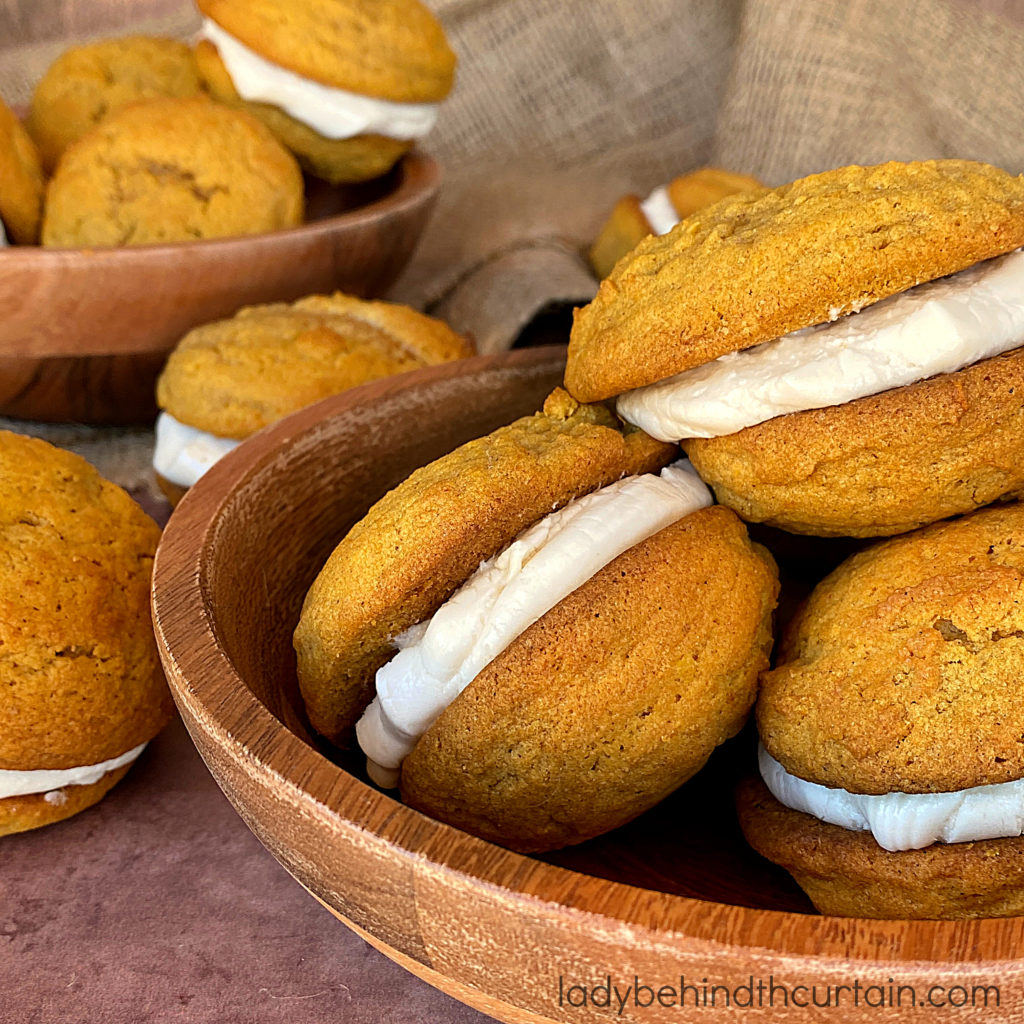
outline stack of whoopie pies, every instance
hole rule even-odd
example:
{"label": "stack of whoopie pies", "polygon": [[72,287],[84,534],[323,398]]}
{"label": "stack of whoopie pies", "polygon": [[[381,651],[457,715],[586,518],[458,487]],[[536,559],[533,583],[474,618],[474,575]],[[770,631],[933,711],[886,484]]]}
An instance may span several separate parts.
{"label": "stack of whoopie pies", "polygon": [[[202,23],[195,48],[181,40],[137,35],[99,40],[68,48],[53,62],[36,85],[25,124],[0,100],[0,248],[8,244],[76,248],[156,244],[257,234],[296,227],[305,219],[304,173],[334,185],[360,184],[384,176],[434,127],[441,104],[453,88],[456,59],[438,19],[418,0],[197,0]],[[335,197],[348,209],[359,196],[339,193]]]}
{"label": "stack of whoopie pies", "polygon": [[[563,392],[553,394],[543,410],[424,467],[379,502],[340,544],[308,594],[295,638],[301,686],[313,725],[336,743],[358,738],[372,777],[427,813],[514,848],[534,851],[580,841],[634,817],[693,775],[716,745],[739,730],[762,675],[760,780],[740,792],[741,823],[753,846],[789,869],[825,913],[937,917],[1019,913],[1024,907],[1016,852],[1024,825],[1024,708],[1016,692],[1024,661],[1024,515],[1016,504],[973,511],[1024,490],[1024,179],[966,160],[834,169],[773,190],[729,196],[626,255],[574,321]],[[846,537],[902,536],[855,554],[821,583],[787,629],[775,669],[766,671],[778,584],[770,555],[748,539],[742,519],[800,534]]]}
{"label": "stack of whoopie pies", "polygon": [[690,218],[665,237],[649,238],[619,264],[574,325],[565,382],[577,397],[591,401],[616,396],[619,415],[661,439],[679,441],[719,500],[746,518],[798,533],[860,537],[898,534],[965,512],[965,518],[919,530],[856,554],[822,581],[785,632],[774,670],[763,675],[758,709],[760,781],[744,785],[739,796],[741,823],[752,846],[790,870],[823,912],[884,917],[958,917],[1015,914],[1023,911],[1024,770],[1019,678],[1024,664],[1020,506],[972,511],[1024,489],[1024,179],[982,163],[949,160],[838,169],[763,194],[732,197]]}
{"label": "stack of whoopie pies", "polygon": [[891,535],[984,505],[1024,486],[1024,352],[1024,253],[1012,251],[1024,245],[1024,181],[983,163],[947,161],[839,168],[767,192],[730,197],[692,216],[665,236],[649,237],[615,268],[591,304],[576,314],[565,385],[581,402],[616,398],[619,415],[660,439],[679,441],[718,499],[750,521],[765,522],[796,533],[842,536]]}

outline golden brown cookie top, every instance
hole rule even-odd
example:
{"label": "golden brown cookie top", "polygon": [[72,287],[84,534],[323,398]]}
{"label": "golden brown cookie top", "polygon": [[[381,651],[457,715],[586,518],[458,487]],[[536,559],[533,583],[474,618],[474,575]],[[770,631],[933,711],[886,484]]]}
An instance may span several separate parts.
{"label": "golden brown cookie top", "polygon": [[366,301],[338,293],[304,298],[292,304],[270,304],[245,308],[229,319],[203,325],[189,332],[173,351],[157,384],[157,404],[179,421],[219,436],[241,439],[292,412],[328,396],[381,377],[472,355],[471,345],[441,321],[399,304]]}
{"label": "golden brown cookie top", "polygon": [[845,167],[804,178],[761,195],[748,193],[728,197],[683,221],[667,235],[648,238],[618,264],[589,305],[576,312],[569,348],[565,387],[580,400],[595,401],[660,380],[719,357],[859,309],[881,299],[1024,245],[1024,180],[988,165],[964,160]]}
{"label": "golden brown cookie top", "polygon": [[402,764],[402,798],[415,807],[490,840],[528,852],[579,842],[625,823],[665,797],[701,767],[713,749],[740,729],[754,700],[758,672],[767,666],[778,581],[771,555],[748,539],[745,527],[731,511],[716,506],[694,512],[624,552],[533,624],[482,670],[437,719]]}
{"label": "golden brown cookie top", "polygon": [[149,582],[159,528],[122,489],[104,479],[84,459],[39,440],[0,431],[0,656],[3,666],[4,700],[0,702],[0,768],[13,770],[58,769],[90,765],[119,756],[155,735],[170,716],[170,700],[159,664],[149,614]]}
{"label": "golden brown cookie top", "polygon": [[303,181],[297,162],[259,121],[245,113],[202,98],[151,100],[129,105],[110,116],[66,151],[48,187],[42,235],[43,245],[65,247],[134,245],[252,234],[295,226],[303,219]]}
{"label": "golden brown cookie top", "polygon": [[981,511],[886,542],[851,557],[818,586],[787,632],[775,669],[764,676],[757,715],[766,749],[794,775],[825,785],[863,793],[950,791],[1024,778],[1024,569],[1024,506],[1014,504]]}
{"label": "golden brown cookie top", "polygon": [[456,60],[439,22],[426,6],[416,0],[278,0],[196,0],[202,13],[260,56],[305,77],[330,86],[397,102],[438,102],[452,90]]}
{"label": "golden brown cookie top", "polygon": [[377,502],[340,543],[309,590],[294,637],[300,686],[313,727],[332,740],[343,739],[373,695],[374,674],[394,653],[393,638],[432,614],[485,560],[503,548],[525,528],[571,500],[630,474],[654,471],[667,463],[677,450],[621,423],[605,406],[581,406],[560,389],[549,396],[542,411],[470,442],[419,470]]}
{"label": "golden brown cookie top", "polygon": [[15,114],[0,99],[0,216],[10,240],[22,244],[34,244],[38,239],[44,188],[44,179],[37,150],[29,135]]}
{"label": "golden brown cookie top", "polygon": [[37,84],[32,97],[28,127],[40,150],[46,167],[52,170],[65,149],[106,117],[129,103],[160,97],[184,97],[196,95],[202,90],[190,47],[179,40],[141,35],[110,39],[70,48],[57,58]]}

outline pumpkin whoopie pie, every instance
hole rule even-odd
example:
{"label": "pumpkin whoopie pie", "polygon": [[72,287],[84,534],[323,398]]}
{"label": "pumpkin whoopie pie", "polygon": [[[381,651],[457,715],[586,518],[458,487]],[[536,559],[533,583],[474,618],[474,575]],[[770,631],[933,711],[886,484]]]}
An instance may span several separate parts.
{"label": "pumpkin whoopie pie", "polygon": [[1024,555],[1024,506],[1015,503],[982,511],[878,544],[851,557],[821,583],[788,629],[775,668],[763,676],[756,716],[761,737],[760,780],[746,784],[739,793],[740,822],[753,848],[790,871],[823,913],[888,918],[956,918],[1024,914]]}
{"label": "pumpkin whoopie pie", "polygon": [[589,252],[589,259],[598,279],[609,275],[617,262],[650,234],[665,235],[681,220],[725,197],[738,192],[766,191],[756,178],[713,167],[702,167],[656,188],[643,200],[631,194],[619,199]]}
{"label": "pumpkin whoopie pie", "polygon": [[565,385],[582,402],[617,396],[620,416],[662,439],[679,441],[718,499],[745,518],[800,533],[840,536],[892,535],[981,506],[1024,486],[1024,230],[1024,180],[987,165],[958,159],[834,169],[761,194],[731,196],[687,219],[665,236],[648,238],[617,266],[592,303],[576,313]]}
{"label": "pumpkin whoopie pie", "polygon": [[186,97],[198,95],[202,89],[192,50],[186,43],[170,38],[143,36],[129,36],[109,39],[69,48],[56,59],[36,85],[31,102],[28,127],[40,150],[46,168],[52,172],[64,150],[108,116],[129,103],[161,97]]}
{"label": "pumpkin whoopie pie", "polygon": [[335,183],[361,181],[380,176],[433,127],[439,104],[451,91],[456,60],[438,20],[417,0],[197,0],[205,19],[195,55],[206,87],[219,101],[242,106],[268,126],[311,174]]}
{"label": "pumpkin whoopie pie", "polygon": [[4,668],[4,698],[0,703],[0,836],[58,822],[97,802],[126,773],[143,748],[167,722],[172,711],[151,628],[149,608],[150,571],[160,529],[123,490],[105,480],[84,459],[39,440],[0,431],[0,618],[0,655]]}
{"label": "pumpkin whoopie pie", "polygon": [[321,399],[375,379],[473,355],[472,345],[441,321],[400,304],[363,300],[340,293],[309,296],[290,304],[276,303],[243,308],[232,317],[190,330],[174,349],[157,383],[157,404],[162,411],[157,419],[154,464],[159,485],[174,503],[220,457],[263,427]]}
{"label": "pumpkin whoopie pie", "polygon": [[399,788],[406,802],[434,817],[516,850],[544,850],[576,843],[628,821],[677,788],[700,768],[716,746],[740,730],[754,698],[757,674],[767,663],[778,583],[774,563],[730,510],[710,507],[711,494],[683,460],[667,466],[674,449],[622,424],[604,405],[579,405],[561,389],[550,395],[542,411],[463,446],[417,472],[379,501],[338,546],[306,597],[295,637],[300,687],[314,728],[342,743],[354,723],[374,781]]}
{"label": "pumpkin whoopie pie", "polygon": [[10,243],[33,244],[37,242],[42,213],[42,204],[45,185],[39,154],[31,138],[13,111],[0,100],[0,246]]}

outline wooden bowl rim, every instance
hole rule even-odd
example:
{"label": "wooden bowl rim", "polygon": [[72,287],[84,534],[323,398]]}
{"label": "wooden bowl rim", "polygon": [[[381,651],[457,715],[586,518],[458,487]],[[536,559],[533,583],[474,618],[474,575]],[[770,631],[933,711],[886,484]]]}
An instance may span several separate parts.
{"label": "wooden bowl rim", "polygon": [[292,227],[269,232],[177,242],[88,248],[62,248],[37,245],[15,245],[5,248],[0,259],[0,271],[6,266],[37,270],[49,264],[58,264],[64,271],[76,267],[95,269],[119,269],[151,260],[159,262],[172,260],[201,251],[203,255],[251,253],[254,247],[273,246],[281,240],[313,238],[372,223],[415,207],[435,193],[440,184],[442,171],[437,161],[422,151],[412,150],[401,158],[397,165],[398,179],[394,188],[385,195],[359,207]]}
{"label": "wooden bowl rim", "polygon": [[[217,625],[205,583],[205,556],[235,491],[276,460],[295,438],[323,427],[352,409],[451,377],[539,363],[565,351],[561,345],[472,358],[377,381],[322,401],[264,429],[220,461],[189,491],[170,519],[156,556],[153,579],[153,615],[158,642],[166,662],[175,668],[167,674],[178,701],[204,710],[210,737],[230,756],[289,786],[290,794],[338,830],[422,871],[425,860],[440,876],[449,875],[485,896],[498,892],[528,916],[556,914],[583,930],[620,936],[624,925],[648,941],[712,944],[735,955],[772,953],[784,959],[814,957],[819,963],[888,965],[924,973],[938,964],[1019,963],[1017,956],[993,960],[985,950],[1014,948],[1022,918],[951,921],[888,921],[828,917],[715,903],[595,878],[503,849],[427,817],[367,785],[321,755],[278,721],[245,685],[217,638]],[[944,955],[922,956],[921,950],[942,950]],[[726,946],[721,939],[723,931],[736,938]]]}

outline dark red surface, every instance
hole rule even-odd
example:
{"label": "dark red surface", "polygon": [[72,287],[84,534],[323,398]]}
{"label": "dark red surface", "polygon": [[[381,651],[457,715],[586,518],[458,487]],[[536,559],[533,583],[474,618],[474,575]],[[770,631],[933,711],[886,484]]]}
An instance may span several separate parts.
{"label": "dark red surface", "polygon": [[0,840],[0,1023],[18,1024],[147,1024],[151,1022],[298,1024],[344,1021],[348,1024],[485,1024],[489,1019],[428,986],[386,958],[336,920],[296,883],[256,840],[216,786],[177,719],[149,747],[125,779],[99,805],[64,823]]}

